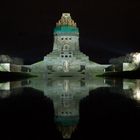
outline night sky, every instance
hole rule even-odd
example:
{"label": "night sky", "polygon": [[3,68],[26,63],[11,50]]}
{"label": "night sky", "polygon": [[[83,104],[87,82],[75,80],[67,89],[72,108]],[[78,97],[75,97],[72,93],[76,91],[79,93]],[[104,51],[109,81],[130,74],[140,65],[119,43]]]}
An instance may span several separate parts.
{"label": "night sky", "polygon": [[44,55],[48,54],[52,50],[53,40],[53,31],[55,24],[60,18],[63,12],[70,12],[73,19],[77,22],[80,32],[80,47],[81,51],[90,56],[90,60],[100,63],[108,63],[109,58],[121,56],[131,52],[138,51],[140,52],[140,4],[139,0],[131,0],[131,2],[127,0],[62,0],[64,1],[58,0],[5,0],[0,2],[0,54],[7,54],[11,56],[20,57],[24,59],[26,64],[30,64],[43,59]]}

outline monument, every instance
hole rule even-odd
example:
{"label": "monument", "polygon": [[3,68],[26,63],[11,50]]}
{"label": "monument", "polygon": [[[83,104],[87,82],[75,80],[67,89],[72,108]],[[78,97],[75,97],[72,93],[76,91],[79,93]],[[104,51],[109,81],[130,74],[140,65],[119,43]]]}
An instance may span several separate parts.
{"label": "monument", "polygon": [[79,42],[79,30],[76,23],[74,21],[69,13],[63,13],[61,18],[56,24],[56,26],[54,30],[54,38],[53,49],[51,53],[44,57],[44,60],[31,65],[31,72],[37,74],[42,75],[46,75],[47,77],[52,76],[77,76],[94,75],[101,74],[103,73],[105,68],[109,66],[110,65],[101,65],[96,63],[89,60],[89,57],[84,54],[80,51]]}

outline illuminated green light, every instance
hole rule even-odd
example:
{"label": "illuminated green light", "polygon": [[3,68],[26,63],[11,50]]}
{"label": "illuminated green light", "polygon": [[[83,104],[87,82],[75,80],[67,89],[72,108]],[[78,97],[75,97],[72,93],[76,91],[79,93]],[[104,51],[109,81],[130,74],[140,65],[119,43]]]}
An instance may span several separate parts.
{"label": "illuminated green light", "polygon": [[57,26],[54,30],[54,32],[61,32],[59,33],[64,32],[79,32],[79,31],[77,27],[70,26],[64,25],[66,26],[62,25],[64,26]]}

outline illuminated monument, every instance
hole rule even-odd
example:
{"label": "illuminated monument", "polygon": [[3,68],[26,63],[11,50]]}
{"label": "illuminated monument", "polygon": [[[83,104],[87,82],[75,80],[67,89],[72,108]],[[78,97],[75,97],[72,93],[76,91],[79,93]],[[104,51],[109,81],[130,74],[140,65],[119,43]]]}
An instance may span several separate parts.
{"label": "illuminated monument", "polygon": [[44,57],[44,60],[36,63],[32,65],[31,66],[32,73],[41,74],[49,76],[77,76],[90,75],[90,74],[94,75],[101,74],[103,73],[105,68],[109,66],[107,65],[101,65],[96,63],[89,60],[89,57],[82,53],[79,48],[79,30],[76,24],[72,19],[69,13],[63,13],[61,18],[56,24],[56,26],[54,30],[54,40],[53,49],[51,53]]}

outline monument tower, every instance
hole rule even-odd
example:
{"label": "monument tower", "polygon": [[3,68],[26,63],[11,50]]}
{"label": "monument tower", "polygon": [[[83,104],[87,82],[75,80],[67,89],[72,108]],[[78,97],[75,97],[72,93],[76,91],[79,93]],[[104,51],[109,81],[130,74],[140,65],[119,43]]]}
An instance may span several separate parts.
{"label": "monument tower", "polygon": [[37,73],[43,73],[47,75],[48,76],[82,76],[89,73],[94,70],[99,72],[99,71],[103,73],[103,68],[104,70],[105,66],[98,64],[89,60],[89,57],[84,54],[80,51],[79,44],[79,30],[76,23],[75,22],[71,17],[72,16],[68,13],[63,13],[60,20],[56,23],[56,27],[54,29],[54,38],[53,49],[51,53],[44,57],[44,60],[34,64],[30,67],[32,67],[32,72]]}

